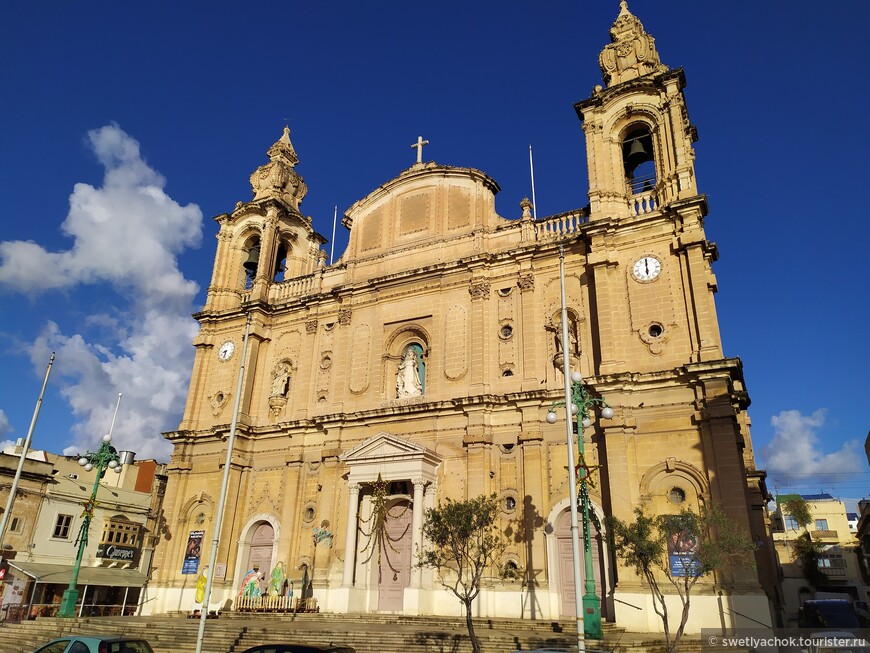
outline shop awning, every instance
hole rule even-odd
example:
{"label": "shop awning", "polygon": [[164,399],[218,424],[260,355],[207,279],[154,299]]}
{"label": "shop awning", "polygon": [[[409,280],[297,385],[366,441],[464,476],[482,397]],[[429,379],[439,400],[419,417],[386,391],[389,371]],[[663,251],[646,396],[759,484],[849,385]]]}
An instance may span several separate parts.
{"label": "shop awning", "polygon": [[[102,586],[141,587],[148,581],[147,576],[136,570],[101,567],[87,567],[83,566],[80,568],[77,585]],[[23,573],[39,583],[47,583],[68,584],[72,578],[73,566],[10,560],[8,566]]]}

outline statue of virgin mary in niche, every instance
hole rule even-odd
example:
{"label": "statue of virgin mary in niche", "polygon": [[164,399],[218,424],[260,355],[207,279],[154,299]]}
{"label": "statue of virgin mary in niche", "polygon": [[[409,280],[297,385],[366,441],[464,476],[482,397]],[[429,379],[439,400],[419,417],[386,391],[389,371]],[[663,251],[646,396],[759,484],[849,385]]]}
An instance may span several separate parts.
{"label": "statue of virgin mary in niche", "polygon": [[423,383],[421,377],[420,364],[418,346],[409,345],[405,350],[402,360],[398,367],[396,383],[397,394],[397,398],[403,398],[423,395]]}

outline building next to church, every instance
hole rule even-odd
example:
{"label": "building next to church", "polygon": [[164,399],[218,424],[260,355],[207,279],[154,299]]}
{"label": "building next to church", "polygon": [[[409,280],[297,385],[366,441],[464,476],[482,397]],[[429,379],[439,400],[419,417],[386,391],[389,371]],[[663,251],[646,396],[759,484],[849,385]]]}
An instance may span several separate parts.
{"label": "building next to church", "polygon": [[[859,541],[850,524],[850,520],[844,502],[827,493],[811,494],[781,494],[777,496],[776,510],[771,516],[772,534],[781,574],[783,621],[785,625],[797,626],[800,608],[805,600],[817,598],[840,598],[848,600],[857,608],[862,609],[861,617],[870,617],[867,610],[870,588],[861,573]],[[809,536],[812,541],[820,545],[817,562],[819,577],[811,581],[806,577],[798,552],[798,540],[803,535]],[[802,498],[806,502],[811,522],[802,526],[788,510],[788,501]]]}
{"label": "building next to church", "polygon": [[[82,525],[96,480],[96,472],[83,469],[77,458],[36,450],[26,452],[19,483],[2,543],[2,579],[0,583],[0,620],[16,620],[56,615],[64,591],[69,586],[82,532]],[[87,616],[137,614],[149,597],[148,583],[154,549],[161,532],[161,504],[165,482],[164,465],[153,460],[135,460],[134,452],[119,452],[123,464],[117,467],[119,473],[107,473],[99,481],[88,539],[83,551],[77,585],[79,592],[76,614]],[[5,506],[23,451],[22,440],[0,453],[0,500]]]}
{"label": "building next to church", "polygon": [[[174,444],[165,507],[170,535],[158,546],[154,612],[192,609],[196,577],[210,558],[232,415],[238,400],[238,424],[213,578],[212,608],[237,606],[251,577],[283,566],[298,595],[313,595],[321,611],[459,615],[461,606],[430,571],[415,567],[425,510],[442,501],[495,493],[501,502],[500,529],[511,533],[510,544],[474,605],[477,615],[551,619],[574,614],[565,424],[547,424],[546,412],[564,393],[562,346],[595,395],[606,399],[615,414],[584,429],[586,457],[595,478],[589,494],[595,515],[630,519],[636,506],[654,515],[717,503],[754,540],[767,542],[765,473],[755,468],[741,361],[723,355],[715,304],[717,247],[705,237],[706,199],[696,185],[693,144],[697,138],[684,99],[685,73],[661,64],[653,39],[623,1],[600,60],[606,86],[574,105],[585,134],[589,175],[589,206],[534,220],[528,200],[508,218],[496,213],[497,182],[479,170],[439,164],[423,158],[348,208],[343,219],[350,241],[339,261],[327,266],[323,239],[299,209],[307,191],[287,128],[252,175],[253,199],[216,218],[219,230],[212,278],[199,320],[195,360],[183,420],[167,437]],[[705,578],[696,587],[688,629],[768,623],[775,573],[761,546],[755,567]],[[593,532],[594,573],[604,619],[633,630],[654,631],[662,627],[640,578],[616,559],[605,532]],[[559,252],[564,252],[569,337],[561,341]]]}

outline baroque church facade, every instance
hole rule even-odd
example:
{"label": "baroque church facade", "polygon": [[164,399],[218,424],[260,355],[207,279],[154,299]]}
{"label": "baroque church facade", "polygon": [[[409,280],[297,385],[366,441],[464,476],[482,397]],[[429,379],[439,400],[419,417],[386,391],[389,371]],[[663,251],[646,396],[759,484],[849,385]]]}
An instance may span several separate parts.
{"label": "baroque church facade", "polygon": [[[343,216],[350,243],[339,261],[327,266],[323,239],[299,209],[307,190],[287,128],[251,177],[254,199],[215,219],[220,224],[213,274],[199,322],[195,361],[182,423],[166,436],[174,445],[164,511],[170,533],[158,546],[152,611],[188,610],[193,604],[196,575],[209,560],[233,410],[238,399],[238,419],[210,607],[237,605],[248,571],[285,567],[298,596],[314,595],[321,611],[459,615],[461,606],[430,571],[416,566],[425,511],[443,501],[496,493],[501,504],[500,529],[509,534],[509,546],[475,603],[477,615],[553,619],[574,613],[565,425],[545,420],[550,406],[564,396],[563,347],[595,396],[605,398],[614,414],[583,429],[587,464],[595,471],[589,493],[594,514],[631,519],[636,506],[652,515],[717,504],[755,540],[766,541],[764,472],[755,469],[741,362],[723,355],[714,299],[716,247],[705,235],[706,200],[695,184],[693,142],[697,139],[683,99],[684,72],[661,64],[654,43],[624,1],[600,59],[605,84],[575,106],[587,140],[589,206],[536,220],[526,199],[516,217],[503,218],[494,209],[498,183],[479,170],[419,161],[350,207]],[[740,624],[741,613],[767,623],[773,592],[761,554],[756,567],[701,580],[697,586],[689,629]],[[606,533],[594,530],[592,549],[603,618],[633,630],[654,631],[662,627],[639,577],[616,558]],[[560,251],[564,256],[569,338],[561,342]],[[198,560],[191,564],[190,542],[199,540]],[[378,516],[387,518],[379,539]]]}

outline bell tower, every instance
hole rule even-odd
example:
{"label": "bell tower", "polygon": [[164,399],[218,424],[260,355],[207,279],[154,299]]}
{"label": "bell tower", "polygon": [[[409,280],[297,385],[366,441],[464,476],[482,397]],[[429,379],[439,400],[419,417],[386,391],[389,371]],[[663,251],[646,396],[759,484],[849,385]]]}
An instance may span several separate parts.
{"label": "bell tower", "polygon": [[682,69],[670,69],[660,61],[655,41],[622,0],[617,18],[610,29],[610,41],[600,53],[599,62],[606,86],[596,85],[590,98],[574,104],[586,136],[589,183],[589,262],[593,268],[598,305],[600,364],[601,373],[666,370],[688,363],[721,359],[723,355],[714,299],[716,280],[711,266],[718,256],[716,246],[705,238],[704,221],[707,211],[706,197],[698,193],[695,176],[693,143],[698,139],[696,129],[690,124],[684,96],[685,78]]}
{"label": "bell tower", "polygon": [[652,36],[646,33],[639,19],[630,12],[626,0],[621,0],[619,13],[610,30],[611,41],[600,53],[599,62],[606,87],[596,86],[590,99],[577,103],[575,108],[582,122],[586,137],[589,180],[590,220],[606,216],[619,218],[650,212],[662,206],[697,195],[693,165],[694,155],[692,144],[697,138],[696,130],[689,122],[683,94],[685,79],[682,69],[671,70],[661,62]]}
{"label": "bell tower", "polygon": [[307,186],[295,169],[299,159],[290,140],[290,130],[285,126],[283,136],[266,151],[270,161],[256,169],[250,178],[254,199],[246,203],[238,202],[232,213],[218,215],[215,219],[220,226],[215,262],[205,310],[230,310],[247,301],[270,302],[270,289],[279,283],[312,274],[324,261],[320,247],[326,240],[313,230],[310,217],[303,216],[299,207],[307,192]]}

